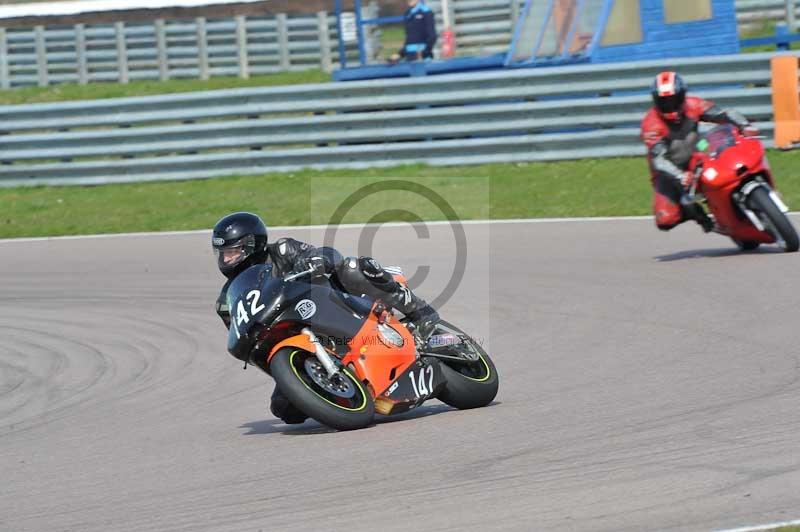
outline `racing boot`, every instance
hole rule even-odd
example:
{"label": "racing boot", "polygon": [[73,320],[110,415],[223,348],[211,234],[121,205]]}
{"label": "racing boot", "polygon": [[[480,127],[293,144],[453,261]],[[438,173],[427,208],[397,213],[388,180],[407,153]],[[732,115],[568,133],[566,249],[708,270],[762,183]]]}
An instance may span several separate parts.
{"label": "racing boot", "polygon": [[705,212],[706,211],[697,205],[696,211],[692,218],[700,225],[702,229],[705,233],[709,233],[715,229],[715,222],[711,216]]}
{"label": "racing boot", "polygon": [[384,298],[389,305],[403,313],[412,324],[422,339],[426,339],[433,333],[440,318],[439,313],[424,300],[416,295],[406,286],[396,281],[392,291]]}
{"label": "racing boot", "polygon": [[[351,279],[351,285],[358,286],[358,278],[366,278],[373,287],[378,289],[377,294],[373,291],[370,295],[382,300],[391,307],[400,311],[413,324],[414,328],[423,339],[427,339],[434,330],[440,318],[438,313],[422,299],[417,296],[405,285],[395,280],[393,273],[400,273],[399,270],[383,268],[378,262],[369,257],[361,257],[357,259],[353,258],[345,260],[345,266],[350,266],[339,273],[340,279],[347,279],[351,272],[358,269],[359,275]],[[362,292],[369,293],[366,289]]]}
{"label": "racing boot", "polygon": [[703,207],[696,203],[692,202],[693,203],[685,203],[682,205],[685,218],[695,220],[706,233],[713,231],[716,225],[714,219],[707,213]]}
{"label": "racing boot", "polygon": [[711,216],[703,212],[701,216],[696,219],[697,223],[700,225],[704,232],[708,233],[714,230],[716,226],[715,222]]}
{"label": "racing boot", "polygon": [[287,424],[301,424],[308,418],[305,414],[292,404],[276,385],[271,396],[270,409],[271,413],[276,417],[280,419]]}

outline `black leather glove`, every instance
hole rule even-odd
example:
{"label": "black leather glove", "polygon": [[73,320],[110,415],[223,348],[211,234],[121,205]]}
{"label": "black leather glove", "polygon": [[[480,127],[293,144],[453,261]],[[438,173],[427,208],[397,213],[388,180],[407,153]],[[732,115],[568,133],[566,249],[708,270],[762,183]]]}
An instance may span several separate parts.
{"label": "black leather glove", "polygon": [[295,270],[299,272],[313,270],[313,276],[323,276],[328,270],[325,259],[320,256],[312,256],[299,259],[295,266]]}

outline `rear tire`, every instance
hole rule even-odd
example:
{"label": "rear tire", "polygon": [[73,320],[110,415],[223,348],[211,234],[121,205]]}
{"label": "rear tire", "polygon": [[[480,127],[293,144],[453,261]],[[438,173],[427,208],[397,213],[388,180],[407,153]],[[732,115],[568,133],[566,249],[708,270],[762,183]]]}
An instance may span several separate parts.
{"label": "rear tire", "polygon": [[[437,396],[439,400],[458,409],[471,409],[485,406],[491,403],[496,396],[499,388],[499,380],[497,371],[490,357],[477,342],[471,341],[470,345],[479,359],[473,364],[448,363],[444,360],[438,359],[441,369],[446,381],[444,388]],[[456,327],[444,321],[439,322],[446,328],[468,336]]]}
{"label": "rear tire", "polygon": [[759,186],[752,191],[747,198],[748,207],[757,213],[765,224],[768,232],[770,232],[780,246],[787,252],[796,252],[800,247],[800,239],[794,227],[786,216],[772,200],[767,189],[763,186]]}
{"label": "rear tire", "polygon": [[339,430],[354,430],[369,426],[374,418],[374,401],[367,388],[346,368],[340,368],[343,386],[354,391],[353,398],[338,397],[318,384],[307,370],[306,360],[311,359],[312,364],[317,363],[315,354],[293,347],[287,347],[279,350],[272,358],[269,366],[272,375],[283,393],[293,405],[310,417],[329,427]]}

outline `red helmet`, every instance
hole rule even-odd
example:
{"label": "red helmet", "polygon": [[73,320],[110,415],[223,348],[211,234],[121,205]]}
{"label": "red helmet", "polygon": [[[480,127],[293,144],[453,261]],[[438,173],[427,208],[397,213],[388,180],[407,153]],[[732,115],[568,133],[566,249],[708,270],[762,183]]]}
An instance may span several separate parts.
{"label": "red helmet", "polygon": [[687,87],[683,80],[677,73],[670,71],[666,71],[657,75],[652,85],[651,92],[654,104],[661,116],[666,120],[675,122],[681,119],[683,115],[684,102],[686,97]]}

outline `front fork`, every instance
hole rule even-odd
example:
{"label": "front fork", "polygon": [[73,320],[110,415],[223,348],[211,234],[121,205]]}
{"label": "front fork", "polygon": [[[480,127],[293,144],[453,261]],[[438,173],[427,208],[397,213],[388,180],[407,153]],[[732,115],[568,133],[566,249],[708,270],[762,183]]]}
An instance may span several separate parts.
{"label": "front fork", "polygon": [[330,354],[325,349],[320,341],[309,327],[305,327],[300,331],[307,336],[314,346],[316,357],[325,369],[330,379],[332,377],[339,372],[339,371]]}
{"label": "front fork", "polygon": [[750,194],[758,187],[765,187],[768,192],[771,199],[783,214],[789,212],[789,208],[767,182],[760,178],[756,178],[746,183],[737,191],[733,193],[733,198],[736,204],[754,226],[760,231],[766,231],[765,225],[755,212],[747,206],[747,200]]}

